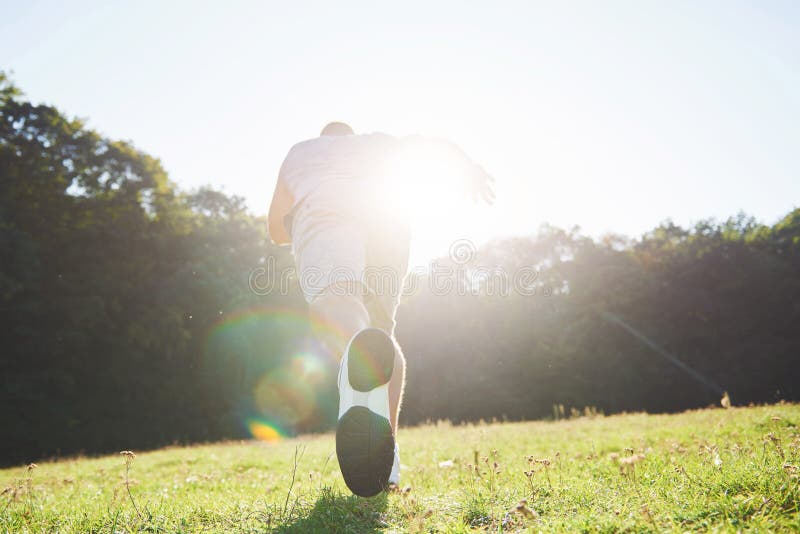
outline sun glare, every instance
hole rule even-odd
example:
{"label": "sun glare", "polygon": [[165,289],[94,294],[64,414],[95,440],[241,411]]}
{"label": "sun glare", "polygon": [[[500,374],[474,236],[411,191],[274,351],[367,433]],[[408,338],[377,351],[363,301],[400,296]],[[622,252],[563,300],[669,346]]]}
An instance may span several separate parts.
{"label": "sun glare", "polygon": [[387,164],[382,181],[383,190],[378,198],[384,199],[386,213],[411,220],[413,233],[411,261],[412,265],[426,264],[436,257],[446,254],[452,240],[470,238],[475,226],[476,208],[468,193],[467,176],[464,161],[456,151],[438,150],[430,146],[416,147],[403,152]]}

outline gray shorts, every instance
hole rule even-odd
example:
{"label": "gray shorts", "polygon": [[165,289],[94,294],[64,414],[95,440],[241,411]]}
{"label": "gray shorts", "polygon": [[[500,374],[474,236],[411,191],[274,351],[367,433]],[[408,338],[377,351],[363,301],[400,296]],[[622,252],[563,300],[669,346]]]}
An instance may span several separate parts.
{"label": "gray shorts", "polygon": [[307,302],[312,303],[322,295],[329,292],[361,298],[370,315],[370,324],[391,333],[394,329],[394,316],[403,288],[403,283],[407,272],[410,236],[408,224],[380,222],[374,217],[355,217],[332,211],[307,209],[296,211],[292,223],[292,241],[299,282]]}

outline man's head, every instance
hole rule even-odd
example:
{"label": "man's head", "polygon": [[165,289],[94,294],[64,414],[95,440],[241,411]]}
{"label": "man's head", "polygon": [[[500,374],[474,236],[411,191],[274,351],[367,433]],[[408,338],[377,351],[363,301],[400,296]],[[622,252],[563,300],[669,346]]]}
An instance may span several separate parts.
{"label": "man's head", "polygon": [[341,122],[331,122],[324,127],[319,136],[332,136],[349,135],[353,135],[354,133],[353,129],[345,123]]}

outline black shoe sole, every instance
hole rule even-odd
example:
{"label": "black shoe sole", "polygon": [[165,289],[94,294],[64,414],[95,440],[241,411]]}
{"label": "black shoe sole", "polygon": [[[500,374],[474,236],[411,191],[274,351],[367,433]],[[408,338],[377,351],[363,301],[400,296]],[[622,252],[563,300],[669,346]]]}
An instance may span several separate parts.
{"label": "black shoe sole", "polygon": [[[395,443],[390,423],[387,419],[362,406],[353,406],[339,420],[336,435],[336,451],[341,472],[347,486],[354,494],[364,497],[374,496],[386,488],[393,464]],[[388,382],[391,378],[394,365],[395,353],[394,345],[386,333],[377,329],[366,329],[359,333],[352,342],[348,355],[348,376],[351,387],[358,391],[367,392]]]}
{"label": "black shoe sole", "polygon": [[386,333],[379,329],[371,328],[363,330],[357,334],[350,345],[348,356],[348,373],[350,385],[357,391],[366,392],[386,383],[390,380],[393,371],[395,356],[394,344]]}
{"label": "black shoe sole", "polygon": [[389,421],[361,406],[355,406],[346,412],[340,420],[336,431],[336,451],[341,472],[347,486],[355,495],[366,497],[377,495],[387,486],[394,459],[394,439]]}

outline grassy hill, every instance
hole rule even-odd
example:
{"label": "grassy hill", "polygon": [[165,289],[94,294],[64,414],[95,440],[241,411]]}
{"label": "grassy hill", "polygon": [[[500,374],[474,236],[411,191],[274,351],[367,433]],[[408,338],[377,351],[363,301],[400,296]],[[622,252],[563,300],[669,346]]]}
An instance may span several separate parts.
{"label": "grassy hill", "polygon": [[781,404],[761,407],[699,410],[675,415],[629,415],[582,417],[552,422],[493,423],[458,426],[442,423],[401,430],[402,488],[368,500],[351,496],[341,481],[330,434],[266,443],[250,442],[169,448],[151,452],[65,460],[0,470],[0,530],[8,532],[271,532],[408,532],[618,531],[756,530],[761,531],[800,531],[800,405]]}

